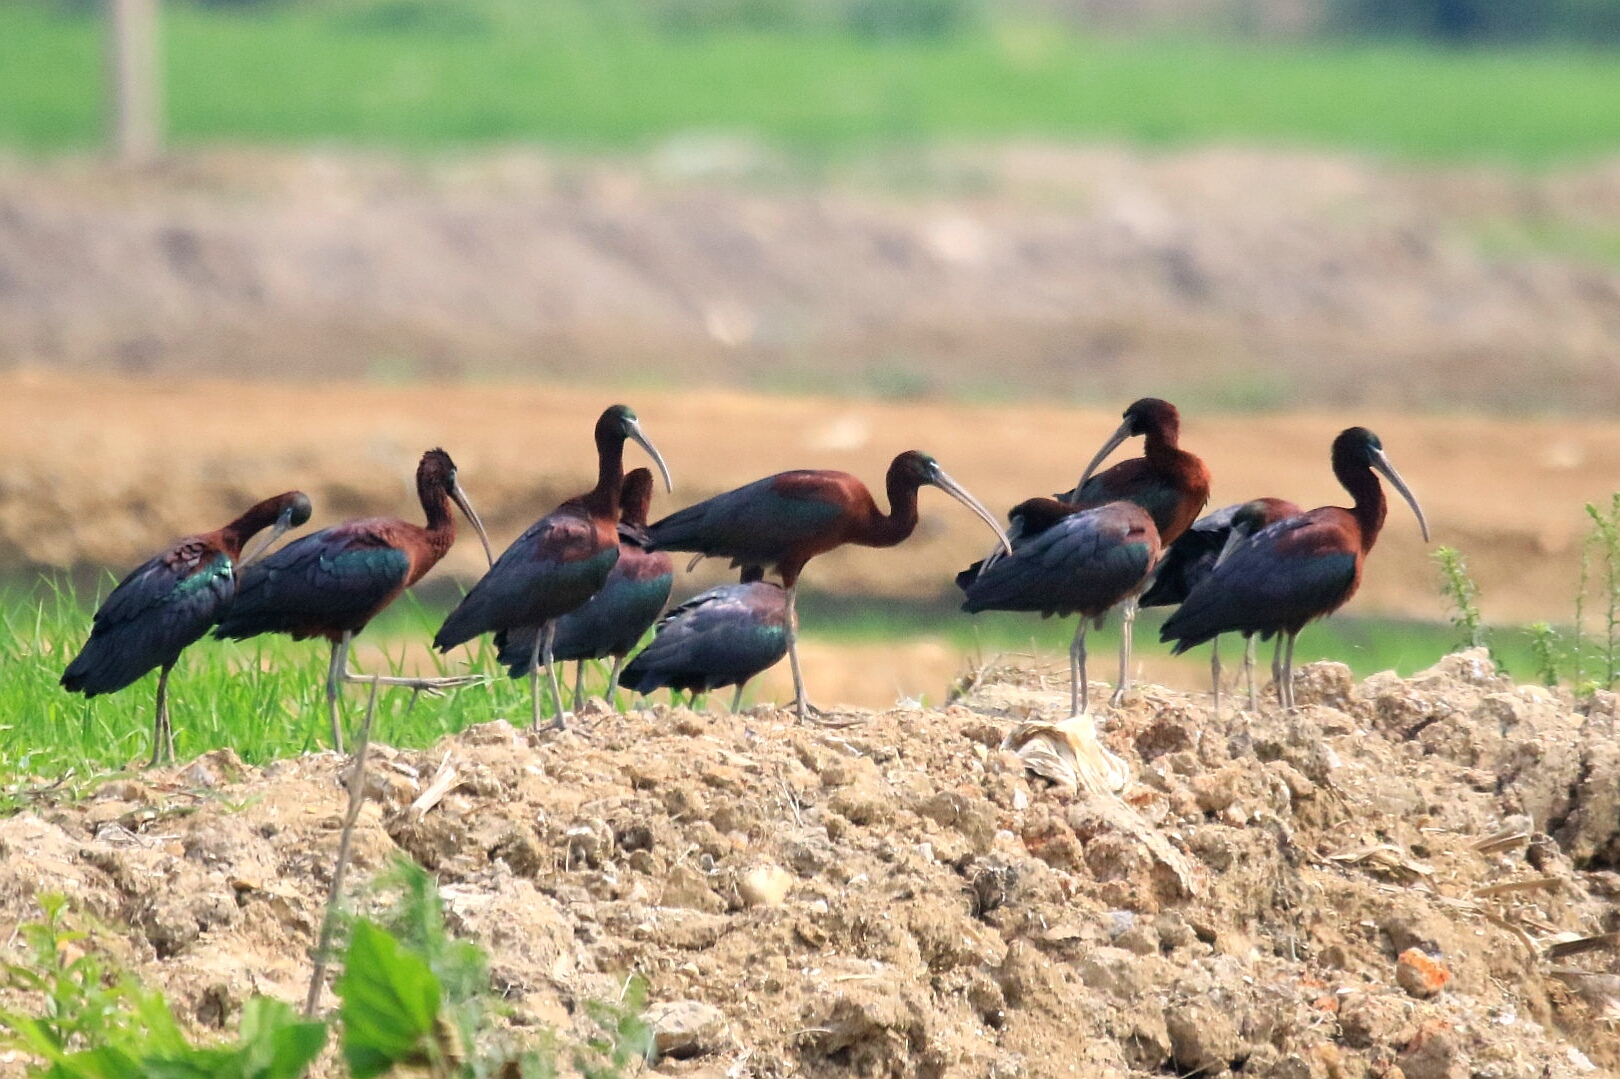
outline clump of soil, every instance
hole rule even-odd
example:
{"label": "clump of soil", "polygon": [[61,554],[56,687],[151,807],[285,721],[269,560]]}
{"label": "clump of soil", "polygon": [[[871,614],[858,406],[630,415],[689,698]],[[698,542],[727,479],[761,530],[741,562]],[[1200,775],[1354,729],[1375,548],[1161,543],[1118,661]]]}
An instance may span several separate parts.
{"label": "clump of soil", "polygon": [[[1575,703],[1566,694],[1510,684],[1478,653],[1462,653],[1407,681],[1385,674],[1354,685],[1345,667],[1320,663],[1302,670],[1298,711],[1212,715],[1205,701],[1149,687],[1103,717],[1103,741],[1131,764],[1134,780],[1119,799],[1072,793],[1031,775],[1001,741],[1024,718],[1062,716],[1067,693],[1045,691],[1038,672],[1006,672],[949,708],[836,716],[848,726],[798,726],[781,710],[719,716],[664,709],[584,716],[579,733],[532,735],[495,722],[416,753],[381,749],[354,845],[361,875],[404,853],[438,875],[454,927],[486,945],[513,1023],[586,1031],[580,1002],[615,998],[628,971],[645,975],[670,1054],[654,1072],[706,1076],[1017,1076],[1260,1075],[1279,1079],[1581,1076],[1620,1069],[1619,953],[1604,935],[1620,928],[1620,746],[1613,695]],[[125,960],[197,1028],[226,1026],[249,993],[301,1000],[342,813],[345,760],[326,753],[252,770],[223,750],[176,769],[111,781],[81,804],[37,808],[0,823],[0,909],[13,924],[34,915],[34,893],[52,889],[128,932]],[[437,778],[442,801],[411,808]]]}

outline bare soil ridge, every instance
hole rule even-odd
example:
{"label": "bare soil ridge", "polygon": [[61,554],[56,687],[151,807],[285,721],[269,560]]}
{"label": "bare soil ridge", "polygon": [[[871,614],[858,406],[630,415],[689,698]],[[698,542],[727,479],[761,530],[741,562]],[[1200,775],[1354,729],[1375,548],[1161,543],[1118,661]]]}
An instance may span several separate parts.
{"label": "bare soil ridge", "polygon": [[714,385],[800,388],[833,385],[888,394],[1051,394],[1064,401],[1127,399],[1169,384],[1228,405],[1573,411],[1606,416],[1620,406],[1620,372],[1611,361],[1620,335],[1620,170],[1610,163],[1544,174],[1475,168],[1419,168],[1339,155],[1212,148],[1171,153],[1030,144],[947,146],[803,170],[746,141],[685,138],[642,157],[590,160],[523,152],[425,163],[329,152],[196,154],[135,174],[84,162],[0,163],[0,366],[177,374],[272,373],[280,377],[522,375],[552,378],[653,377]]}
{"label": "bare soil ridge", "polygon": [[[1620,928],[1620,741],[1613,695],[1584,702],[1498,678],[1482,653],[1465,653],[1407,681],[1385,674],[1354,685],[1343,667],[1320,663],[1303,671],[1297,713],[1212,717],[1201,701],[1149,687],[1104,718],[1104,739],[1136,775],[1123,800],[1076,795],[1029,776],[1001,740],[1024,717],[1061,715],[1065,696],[1033,673],[1005,672],[947,710],[845,714],[846,728],[795,726],[786,712],[592,714],[586,736],[530,736],[497,722],[420,752],[382,751],[354,846],[362,876],[403,853],[432,870],[444,886],[454,926],[487,945],[516,1022],[584,1031],[579,1002],[614,998],[627,971],[646,975],[657,1008],[703,1019],[683,1052],[654,1073],[699,1076],[1210,1076],[1560,1079],[1620,1072],[1616,950],[1569,943]],[[250,992],[300,999],[343,804],[343,759],[324,754],[250,769],[222,750],[177,769],[112,781],[80,805],[42,805],[0,823],[0,910],[12,925],[29,916],[38,889],[62,890],[104,919],[131,927],[125,958],[199,1028],[226,1023]],[[409,804],[441,775],[450,793],[424,813]],[[1178,877],[1155,849],[1192,868]]]}

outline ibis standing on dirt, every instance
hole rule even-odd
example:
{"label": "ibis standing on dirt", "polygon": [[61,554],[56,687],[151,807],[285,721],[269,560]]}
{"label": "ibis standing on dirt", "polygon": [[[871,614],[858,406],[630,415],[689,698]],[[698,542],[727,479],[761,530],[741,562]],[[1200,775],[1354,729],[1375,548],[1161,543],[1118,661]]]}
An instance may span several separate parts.
{"label": "ibis standing on dirt", "polygon": [[[64,672],[60,683],[67,689],[90,697],[123,689],[157,666],[160,670],[157,687],[151,766],[174,756],[173,734],[167,710],[167,681],[181,651],[207,633],[236,595],[240,569],[289,528],[302,526],[311,516],[311,502],[302,491],[290,491],[258,503],[221,529],[184,538],[126,575],[96,612],[89,641]],[[243,558],[243,544],[269,526],[273,530]]]}
{"label": "ibis standing on dirt", "polygon": [[[577,660],[574,711],[582,708],[585,660],[613,658],[605,698],[614,702],[623,662],[663,611],[672,590],[673,567],[668,554],[646,550],[648,520],[653,487],[652,473],[647,468],[637,468],[626,474],[620,494],[619,557],[602,588],[578,608],[557,620],[552,660]],[[513,678],[528,675],[538,626],[496,633],[499,662],[508,667]]]}
{"label": "ibis standing on dirt", "polygon": [[793,615],[785,587],[763,580],[760,567],[747,567],[741,583],[712,588],[679,605],[657,623],[655,638],[625,667],[624,685],[643,695],[665,687],[695,695],[735,684],[737,688],[730,707],[734,713],[740,707],[743,691],[753,677],[780,661],[787,652]]}
{"label": "ibis standing on dirt", "polygon": [[221,639],[244,639],[268,632],[286,633],[298,640],[324,636],[331,644],[326,693],[334,749],[343,750],[343,735],[338,712],[339,682],[368,682],[431,691],[469,684],[481,677],[414,678],[355,675],[347,669],[347,659],[353,637],[396,598],[434,567],[452,547],[456,530],[450,507],[453,501],[473,524],[489,557],[489,543],[482,524],[458,482],[456,466],[444,449],[432,449],[423,454],[416,472],[417,492],[427,520],[426,527],[390,516],[351,520],[299,539],[252,566],[242,576],[237,596],[214,634]]}
{"label": "ibis standing on dirt", "polygon": [[885,480],[891,512],[882,513],[866,486],[852,474],[833,470],[799,470],[780,473],[714,497],[667,516],[649,527],[653,548],[731,559],[733,566],[763,570],[775,566],[786,590],[788,649],[794,680],[796,713],[803,721],[808,706],[796,648],[796,589],[800,574],[809,559],[846,544],[889,548],[909,538],[919,522],[918,491],[924,484],[940,488],[986,522],[1006,550],[1011,549],[1004,531],[981,503],[948,476],[931,456],[912,449],[894,457]]}
{"label": "ibis standing on dirt", "polygon": [[1292,678],[1293,653],[1296,636],[1307,622],[1334,612],[1356,593],[1366,558],[1376,542],[1387,516],[1387,501],[1376,474],[1382,474],[1412,507],[1426,543],[1430,535],[1419,503],[1389,461],[1377,436],[1363,427],[1350,427],[1339,434],[1331,447],[1332,472],[1354,500],[1351,508],[1324,506],[1267,526],[1231,551],[1190,593],[1161,629],[1161,640],[1174,643],[1177,654],[1227,631],[1284,635],[1285,657],[1279,675],[1279,694],[1285,708],[1294,705]]}
{"label": "ibis standing on dirt", "polygon": [[601,414],[593,431],[598,459],[598,481],[589,492],[567,501],[536,522],[512,543],[443,623],[433,642],[442,653],[485,632],[515,631],[535,626],[528,663],[533,726],[539,728],[538,668],[543,660],[551,681],[556,709],[554,728],[566,726],[561,689],[552,660],[557,619],[580,607],[603,587],[620,556],[618,528],[625,440],[634,440],[654,459],[669,490],[673,486],[665,461],[642,430],[635,413],[625,405],[613,405]]}
{"label": "ibis standing on dirt", "polygon": [[[1152,584],[1140,599],[1140,607],[1171,606],[1180,604],[1197,584],[1210,574],[1229,546],[1233,548],[1264,527],[1302,512],[1295,503],[1283,499],[1265,497],[1228,506],[1200,518],[1167,548],[1160,561]],[[1244,671],[1251,711],[1257,706],[1253,677],[1254,639],[1251,633],[1245,636]],[[1217,640],[1212,640],[1211,671],[1214,712],[1219,717],[1221,666]],[[1280,668],[1280,639],[1273,665],[1274,676]]]}
{"label": "ibis standing on dirt", "polygon": [[[1180,422],[1178,409],[1169,402],[1156,398],[1142,398],[1132,403],[1123,414],[1122,423],[1096,453],[1073,490],[1057,496],[1062,502],[1088,509],[1119,501],[1130,501],[1148,512],[1157,530],[1161,550],[1174,543],[1201,513],[1209,498],[1211,476],[1201,459],[1179,447]],[[1134,591],[1121,599],[1121,677],[1112,700],[1120,704],[1129,686],[1128,674],[1139,594]],[[1144,454],[1094,474],[1103,461],[1118,447],[1133,436],[1144,436]]]}

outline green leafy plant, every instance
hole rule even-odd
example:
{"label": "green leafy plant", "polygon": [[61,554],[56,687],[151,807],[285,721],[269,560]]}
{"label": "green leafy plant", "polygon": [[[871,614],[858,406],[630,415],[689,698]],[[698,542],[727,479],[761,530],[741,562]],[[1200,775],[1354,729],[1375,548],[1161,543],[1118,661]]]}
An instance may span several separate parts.
{"label": "green leafy plant", "polygon": [[1539,622],[1529,625],[1530,646],[1538,679],[1545,686],[1550,688],[1557,685],[1560,650],[1560,639],[1556,630],[1546,622]]}
{"label": "green leafy plant", "polygon": [[353,1076],[360,1079],[383,1075],[399,1064],[425,1066],[433,1077],[457,1075],[463,1055],[459,1039],[445,1026],[441,1014],[443,988],[425,960],[404,948],[377,924],[362,919],[355,924],[344,960],[344,971],[334,987],[342,1002],[339,1014],[343,1024],[342,1052]]}
{"label": "green leafy plant", "polygon": [[643,1017],[647,1002],[648,984],[640,975],[632,975],[626,981],[618,1003],[585,1002],[586,1013],[603,1033],[586,1044],[601,1059],[593,1060],[581,1053],[576,1053],[573,1062],[577,1070],[588,1079],[608,1079],[619,1074],[633,1060],[652,1061],[656,1054],[654,1031]]}
{"label": "green leafy plant", "polygon": [[1478,606],[1479,588],[1468,572],[1466,562],[1460,551],[1453,547],[1442,546],[1433,553],[1432,558],[1441,570],[1441,590],[1449,600],[1452,608],[1449,617],[1452,624],[1462,635],[1461,645],[1465,648],[1488,647],[1488,635]]}
{"label": "green leafy plant", "polygon": [[288,1004],[257,996],[245,1004],[237,1042],[233,1045],[198,1047],[190,1044],[160,992],[143,989],[125,973],[113,971],[92,947],[88,930],[68,927],[66,897],[46,894],[40,898],[44,919],[18,928],[28,952],[26,962],[9,962],[2,967],[5,987],[38,996],[42,1006],[38,1015],[0,1010],[0,1040],[26,1052],[44,1064],[31,1068],[31,1074],[51,1079],[296,1079],[304,1075],[327,1041],[325,1024],[300,1020]]}

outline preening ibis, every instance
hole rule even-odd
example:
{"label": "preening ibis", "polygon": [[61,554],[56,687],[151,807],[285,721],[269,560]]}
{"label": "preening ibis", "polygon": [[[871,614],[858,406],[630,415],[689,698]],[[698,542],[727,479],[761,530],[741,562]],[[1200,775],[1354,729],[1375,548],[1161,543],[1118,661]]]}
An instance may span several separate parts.
{"label": "preening ibis", "polygon": [[[183,538],[124,577],[94,615],[90,638],[66,669],[60,683],[67,689],[91,697],[125,688],[153,668],[159,666],[151,764],[174,757],[173,734],[167,711],[167,680],[182,650],[203,636],[216,622],[237,593],[239,569],[289,528],[302,526],[311,516],[311,502],[303,492],[291,491],[260,502],[221,529]],[[272,531],[243,558],[242,545],[269,526]]]}
{"label": "preening ibis", "polygon": [[589,492],[565,502],[536,522],[512,543],[447,618],[432,642],[442,653],[485,632],[513,631],[535,626],[526,668],[530,675],[533,726],[539,728],[538,670],[543,659],[550,678],[556,706],[555,728],[565,727],[562,693],[552,660],[557,619],[581,606],[603,587],[620,556],[618,527],[625,439],[635,440],[654,459],[669,490],[673,485],[665,461],[642,430],[633,410],[618,404],[605,409],[596,423],[594,435],[598,458],[598,482]]}
{"label": "preening ibis", "polygon": [[443,449],[432,449],[423,454],[416,472],[417,493],[426,515],[426,527],[392,517],[358,518],[305,536],[251,566],[242,574],[236,597],[214,634],[217,638],[244,639],[268,632],[286,633],[298,640],[324,636],[331,646],[326,692],[334,749],[343,750],[343,736],[337,708],[339,682],[370,682],[433,691],[478,681],[477,675],[439,678],[364,677],[348,671],[347,658],[353,636],[442,559],[455,541],[455,525],[449,509],[452,500],[474,525],[488,557],[491,550],[481,522],[459,484],[455,464]]}
{"label": "preening ibis", "polygon": [[731,685],[737,686],[730,708],[737,711],[748,680],[780,661],[788,650],[794,616],[786,588],[761,580],[759,567],[749,567],[742,583],[712,588],[673,608],[657,625],[654,638],[624,669],[623,684],[642,695],[663,687],[696,694]]}
{"label": "preening ibis", "polygon": [[1356,593],[1367,557],[1386,519],[1387,502],[1375,472],[1382,474],[1412,507],[1425,542],[1429,533],[1421,507],[1389,461],[1377,436],[1363,427],[1343,430],[1332,445],[1332,472],[1353,498],[1352,508],[1326,506],[1271,524],[1232,548],[1205,579],[1194,588],[1162,628],[1161,639],[1174,642],[1178,654],[1225,631],[1285,635],[1285,657],[1279,675],[1279,695],[1285,707],[1293,707],[1292,667],[1295,638],[1306,623],[1335,611]]}
{"label": "preening ibis", "polygon": [[[1096,453],[1073,490],[1056,496],[1058,500],[1087,509],[1117,501],[1131,501],[1150,513],[1162,545],[1173,544],[1201,512],[1209,497],[1210,473],[1199,457],[1179,448],[1180,414],[1173,404],[1158,398],[1142,398],[1132,403],[1123,414],[1123,422]],[[1122,598],[1121,665],[1128,671],[1138,599],[1134,593]],[[1096,470],[1120,444],[1137,435],[1145,437],[1143,457],[1129,459],[1098,474]],[[1122,678],[1112,699],[1118,704],[1128,688],[1128,677]]]}
{"label": "preening ibis", "polygon": [[994,518],[975,498],[949,477],[930,455],[914,450],[898,454],[887,470],[886,485],[891,512],[883,514],[865,485],[851,474],[833,470],[801,470],[779,473],[714,497],[667,516],[648,528],[653,548],[727,558],[740,567],[777,568],[788,595],[788,650],[795,683],[795,710],[803,721],[808,706],[796,650],[796,589],[800,573],[810,559],[847,543],[873,547],[895,546],[910,536],[918,525],[918,489],[925,484],[938,487],[970,509],[994,530],[1003,547],[1010,551],[1010,543]]}
{"label": "preening ibis", "polygon": [[[613,658],[606,696],[614,701],[624,660],[662,613],[672,589],[673,566],[667,553],[646,551],[648,518],[653,487],[652,473],[646,468],[637,468],[626,474],[620,494],[619,557],[602,588],[577,609],[557,619],[552,659],[577,661],[574,709],[582,708],[584,663],[588,659]],[[528,675],[538,627],[530,626],[496,634],[499,662],[508,667],[514,679]]]}
{"label": "preening ibis", "polygon": [[[1155,574],[1153,583],[1140,599],[1140,607],[1171,606],[1180,604],[1197,584],[1212,571],[1229,543],[1241,542],[1264,527],[1302,512],[1294,502],[1265,496],[1247,503],[1226,506],[1199,519],[1167,547]],[[1253,674],[1254,638],[1249,633],[1246,638],[1244,665],[1250,709],[1256,708]],[[1214,710],[1219,716],[1221,666],[1217,640],[1212,640],[1211,669]]]}

